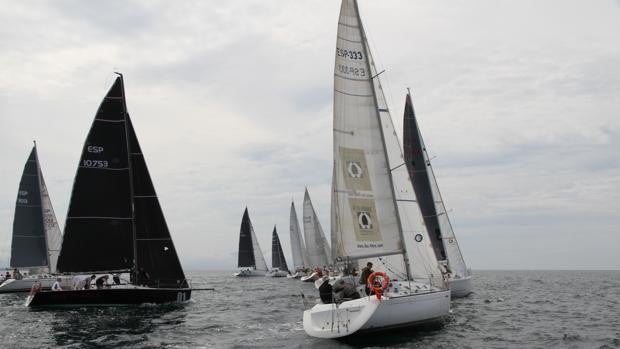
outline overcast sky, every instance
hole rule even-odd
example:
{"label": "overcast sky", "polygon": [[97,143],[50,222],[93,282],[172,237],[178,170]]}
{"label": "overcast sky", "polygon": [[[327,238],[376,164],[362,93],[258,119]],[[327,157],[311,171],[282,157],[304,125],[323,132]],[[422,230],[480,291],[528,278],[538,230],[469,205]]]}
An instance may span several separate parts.
{"label": "overcast sky", "polygon": [[[37,142],[42,169],[60,225],[64,225],[72,184],[82,146],[100,101],[114,79],[113,70],[124,73],[128,108],[181,260],[186,269],[235,269],[241,217],[246,205],[268,262],[271,258],[271,229],[277,227],[290,266],[288,221],[290,202],[294,198],[300,220],[304,187],[308,187],[325,231],[329,232],[330,192],[332,153],[332,102],[333,70],[339,0],[121,1],[0,1],[0,265],[8,264],[15,202],[20,176],[34,138]],[[382,77],[396,125],[401,127],[406,87],[411,87],[423,137],[432,156],[434,168],[466,261],[474,269],[620,269],[620,15],[620,1],[610,0],[481,0],[440,2],[428,0],[360,0],[360,9]]]}

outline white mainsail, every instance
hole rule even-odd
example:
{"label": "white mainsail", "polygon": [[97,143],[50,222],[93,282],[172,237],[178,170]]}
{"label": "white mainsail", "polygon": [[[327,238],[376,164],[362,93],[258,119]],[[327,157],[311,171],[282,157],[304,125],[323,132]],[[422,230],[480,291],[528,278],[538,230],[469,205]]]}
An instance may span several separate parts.
{"label": "white mainsail", "polygon": [[307,188],[306,188],[304,196],[303,215],[303,220],[305,244],[309,265],[312,267],[331,265],[331,254],[330,249],[319,221],[316,213],[311,202]]}
{"label": "white mainsail", "polygon": [[338,29],[334,84],[334,138],[336,221],[337,257],[355,259],[402,254],[411,258],[404,266],[411,269],[407,274],[416,278],[434,278],[434,284],[443,284],[443,279],[431,245],[404,161],[397,135],[395,131],[376,68],[368,47],[355,0],[343,0]]}
{"label": "white mainsail", "polygon": [[290,237],[292,253],[293,258],[294,270],[303,269],[309,266],[307,259],[305,247],[303,241],[294,203],[292,201],[290,212]]}
{"label": "white mainsail", "polygon": [[56,266],[62,243],[62,236],[50,199],[37,158],[37,164],[39,175],[41,202],[42,213],[48,254],[49,272],[54,274],[56,271]]}

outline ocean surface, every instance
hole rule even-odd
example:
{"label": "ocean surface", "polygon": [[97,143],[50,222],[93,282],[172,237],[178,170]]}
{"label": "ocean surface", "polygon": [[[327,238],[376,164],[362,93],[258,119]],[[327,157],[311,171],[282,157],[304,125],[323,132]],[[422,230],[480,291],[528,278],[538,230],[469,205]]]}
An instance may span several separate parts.
{"label": "ocean surface", "polygon": [[620,348],[620,271],[474,271],[475,293],[466,298],[453,300],[451,316],[442,325],[353,338],[343,341],[314,339],[304,333],[301,320],[304,307],[300,293],[305,292],[308,303],[317,293],[313,285],[286,278],[233,278],[231,272],[188,272],[194,287],[214,287],[215,291],[197,291],[193,293],[191,302],[181,305],[126,307],[122,308],[83,308],[48,310],[30,310],[24,306],[25,294],[0,294],[0,348],[64,347],[69,348],[125,347],[130,348],[362,348],[370,347],[415,348]]}

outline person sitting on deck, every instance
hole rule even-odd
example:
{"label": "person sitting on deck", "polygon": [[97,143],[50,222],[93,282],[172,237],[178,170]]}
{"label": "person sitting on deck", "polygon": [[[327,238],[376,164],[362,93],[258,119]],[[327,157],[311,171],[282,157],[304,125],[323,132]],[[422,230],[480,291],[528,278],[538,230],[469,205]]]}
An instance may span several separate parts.
{"label": "person sitting on deck", "polygon": [[107,274],[97,278],[95,282],[96,286],[97,289],[108,288],[111,286],[108,283],[109,276]]}
{"label": "person sitting on deck", "polygon": [[21,280],[23,277],[19,270],[16,267],[13,271],[13,278],[16,280]]}
{"label": "person sitting on deck", "polygon": [[319,288],[319,293],[321,301],[325,304],[333,303],[333,288],[331,284],[329,282],[329,277],[324,277],[323,279],[324,281]]}
{"label": "person sitting on deck", "polygon": [[52,291],[62,291],[62,288],[60,284],[61,280],[60,276],[59,278],[56,279],[56,280],[53,284],[51,288]]}
{"label": "person sitting on deck", "polygon": [[8,270],[5,274],[5,280],[10,279],[11,277],[11,275],[9,271]]}
{"label": "person sitting on deck", "polygon": [[138,284],[141,286],[148,286],[149,280],[150,282],[150,277],[149,273],[144,270],[144,268],[140,268],[139,270],[138,279]]}
{"label": "person sitting on deck", "polygon": [[120,278],[118,274],[113,274],[113,281],[115,285],[120,285],[121,283],[121,282]]}
{"label": "person sitting on deck", "polygon": [[347,300],[358,299],[360,298],[360,294],[357,291],[354,286],[346,282],[342,279],[337,281],[333,287],[334,297],[334,302],[342,302]]}

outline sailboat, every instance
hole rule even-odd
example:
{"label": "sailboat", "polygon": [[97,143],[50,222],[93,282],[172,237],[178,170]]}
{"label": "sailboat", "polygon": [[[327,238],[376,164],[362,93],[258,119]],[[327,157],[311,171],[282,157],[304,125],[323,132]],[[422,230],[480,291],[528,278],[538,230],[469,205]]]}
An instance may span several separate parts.
{"label": "sailboat", "polygon": [[[36,280],[40,281],[43,289],[49,289],[56,280],[57,276],[52,276],[56,271],[56,264],[62,241],[62,237],[45,183],[38,158],[37,147],[35,142],[25,165],[20,182],[15,208],[10,265],[12,269],[21,270],[28,269],[28,275],[21,278],[17,275],[3,281],[0,285],[0,293],[13,292],[26,292],[30,290]],[[70,278],[65,277],[61,279],[65,285],[70,284]]]}
{"label": "sailboat", "polygon": [[117,77],[100,105],[84,144],[73,186],[65,228],[65,232],[57,267],[58,272],[76,274],[95,274],[130,273],[130,281],[126,284],[116,283],[110,287],[94,289],[51,291],[41,291],[31,296],[27,302],[28,306],[107,305],[126,305],[148,303],[184,302],[190,299],[191,291],[181,266],[132,123],[127,111],[123,76],[118,72]]}
{"label": "sailboat", "polygon": [[463,297],[472,292],[471,275],[467,268],[456,238],[444,204],[416,118],[410,92],[406,97],[403,130],[403,144],[405,160],[413,185],[419,205],[437,257],[440,264],[446,268],[445,272],[451,291],[452,297]]}
{"label": "sailboat", "polygon": [[241,277],[258,276],[264,276],[269,271],[264,257],[262,253],[249,217],[248,210],[246,206],[242,219],[240,230],[238,265],[239,271],[233,275],[236,276]]}
{"label": "sailboat", "polygon": [[[450,307],[450,292],[444,280],[422,218],[402,155],[401,149],[383,93],[379,77],[369,50],[356,0],[343,0],[339,16],[334,81],[334,110],[333,133],[334,178],[332,200],[335,241],[334,252],[338,266],[344,270],[371,260],[375,260],[376,270],[359,286],[355,277],[344,277],[336,282],[348,281],[349,287],[356,287],[360,298],[348,297],[337,302],[317,304],[303,313],[303,327],[308,335],[321,338],[337,338],[370,331],[378,331],[439,321],[448,315]],[[374,291],[374,295],[366,296],[364,284]]]}
{"label": "sailboat", "polygon": [[289,275],[289,271],[280,242],[275,225],[272,234],[272,270],[267,273],[266,272],[266,276],[273,277],[284,277]]}
{"label": "sailboat", "polygon": [[330,247],[327,242],[322,228],[315,210],[312,204],[307,187],[306,187],[304,196],[303,215],[303,220],[305,243],[309,266],[314,268],[313,272],[309,275],[302,277],[301,280],[305,282],[316,281],[322,274],[322,270],[332,264]]}
{"label": "sailboat", "polygon": [[298,220],[294,202],[291,202],[290,217],[290,237],[293,262],[295,273],[286,277],[299,278],[303,276],[305,271],[309,266],[307,259],[306,251]]}

